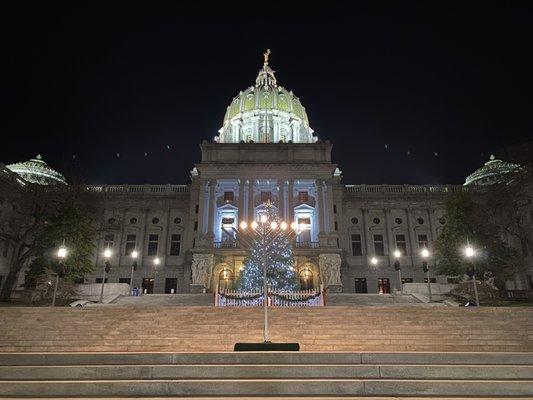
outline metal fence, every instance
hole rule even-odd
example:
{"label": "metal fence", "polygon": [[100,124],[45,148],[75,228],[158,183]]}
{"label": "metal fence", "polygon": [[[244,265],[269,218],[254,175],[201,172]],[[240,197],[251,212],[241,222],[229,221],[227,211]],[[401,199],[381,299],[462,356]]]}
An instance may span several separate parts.
{"label": "metal fence", "polygon": [[[322,285],[319,289],[312,289],[293,292],[278,292],[276,291],[268,292],[268,306],[283,307],[311,307],[324,306],[324,299]],[[217,287],[215,294],[215,306],[226,307],[262,307],[264,304],[264,296],[263,291],[251,292],[243,292],[226,289],[220,292]]]}

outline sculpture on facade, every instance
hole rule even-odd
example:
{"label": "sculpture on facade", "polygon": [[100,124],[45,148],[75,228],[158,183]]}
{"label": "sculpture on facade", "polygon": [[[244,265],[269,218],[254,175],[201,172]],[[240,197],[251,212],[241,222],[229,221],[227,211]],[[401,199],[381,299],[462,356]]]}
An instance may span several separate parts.
{"label": "sculpture on facade", "polygon": [[191,268],[192,272],[192,285],[201,285],[208,289],[211,277],[214,261],[214,254],[194,254]]}
{"label": "sculpture on facade", "polygon": [[340,271],[341,263],[341,258],[339,254],[320,254],[319,259],[320,276],[322,284],[323,284],[325,289],[330,286],[341,286],[341,275]]}

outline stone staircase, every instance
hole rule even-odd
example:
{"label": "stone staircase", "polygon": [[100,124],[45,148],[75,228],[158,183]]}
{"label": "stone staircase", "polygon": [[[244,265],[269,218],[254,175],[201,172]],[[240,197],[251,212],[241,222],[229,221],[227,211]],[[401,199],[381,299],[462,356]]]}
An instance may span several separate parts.
{"label": "stone staircase", "polygon": [[[171,306],[138,307],[105,306],[92,308],[0,307],[0,352],[215,352],[232,351],[235,342],[256,342],[262,340],[263,313],[260,308],[175,307]],[[271,340],[275,342],[299,342],[303,351],[318,352],[323,351],[348,352],[367,351],[500,352],[533,351],[533,308],[420,307],[391,305],[380,307],[340,307],[272,308],[270,312]]]}
{"label": "stone staircase", "polygon": [[264,396],[271,398],[285,398],[295,396],[306,398],[360,398],[382,396],[398,398],[411,397],[439,398],[457,396],[500,398],[533,396],[533,353],[272,353],[58,353],[38,354],[0,353],[0,397],[22,397],[45,398],[72,397],[82,398],[157,397],[215,397],[236,398]]}

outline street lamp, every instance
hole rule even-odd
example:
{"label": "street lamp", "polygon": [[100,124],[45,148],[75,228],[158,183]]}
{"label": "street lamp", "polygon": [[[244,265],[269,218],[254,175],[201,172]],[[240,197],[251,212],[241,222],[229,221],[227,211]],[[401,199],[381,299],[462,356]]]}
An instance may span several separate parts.
{"label": "street lamp", "polygon": [[376,257],[372,257],[370,260],[371,264],[375,266],[378,264],[378,259]]}
{"label": "street lamp", "polygon": [[[62,262],[66,257],[68,253],[68,251],[65,245],[64,240],[62,245],[61,245],[57,251],[57,258],[58,256],[60,267]],[[53,308],[55,305],[56,299],[59,280],[59,272],[56,272],[56,276],[53,294],[52,305]]]}
{"label": "street lamp", "polygon": [[476,252],[473,247],[469,244],[465,247],[464,253],[467,258],[471,263],[472,269],[472,276],[474,291],[475,296],[476,306],[480,306],[476,280],[474,259],[476,255]]}
{"label": "street lamp", "polygon": [[109,260],[112,255],[112,252],[108,247],[104,252],[105,263],[104,264],[102,281],[100,297],[99,302],[103,303],[104,290],[105,284],[106,274],[110,272],[110,264]]}
{"label": "street lamp", "polygon": [[[255,243],[259,242],[264,244],[263,249],[268,248],[273,242],[279,238],[285,238],[291,240],[302,231],[301,226],[294,222],[290,224],[291,229],[287,229],[288,225],[285,221],[279,222],[275,220],[269,221],[267,214],[261,214],[258,221],[253,220],[249,224],[246,220],[239,223],[240,230],[231,227],[232,232],[230,232],[224,227],[221,229],[229,236],[234,237],[244,248],[251,248]],[[264,343],[271,343],[269,339],[268,312],[268,293],[267,270],[267,255],[264,250],[261,255],[261,261],[263,272],[263,293],[264,299],[263,303],[264,315],[264,322],[263,339]]]}
{"label": "street lamp", "polygon": [[133,290],[133,278],[134,272],[137,268],[137,262],[138,252],[135,250],[134,249],[131,253],[132,261],[130,279],[130,295],[134,294],[133,293],[132,288]]}
{"label": "street lamp", "polygon": [[398,277],[399,281],[400,289],[401,294],[403,294],[403,288],[401,272],[400,263],[401,252],[397,249],[394,252],[394,259],[395,257],[394,266],[395,269],[398,273]]}
{"label": "street lamp", "polygon": [[428,249],[426,248],[425,248],[421,250],[421,255],[423,259],[422,264],[423,270],[426,274],[427,283],[428,287],[428,292],[429,302],[432,302],[432,296],[431,285],[430,281],[429,268],[427,260],[430,254]]}

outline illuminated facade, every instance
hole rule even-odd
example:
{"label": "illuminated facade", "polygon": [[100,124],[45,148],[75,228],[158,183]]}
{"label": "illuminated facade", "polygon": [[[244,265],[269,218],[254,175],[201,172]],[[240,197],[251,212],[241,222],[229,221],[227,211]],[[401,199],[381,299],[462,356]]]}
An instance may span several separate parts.
{"label": "illuminated facade", "polygon": [[[267,201],[276,207],[281,218],[307,226],[293,244],[294,263],[303,288],[325,286],[330,292],[391,293],[400,288],[393,255],[395,250],[401,251],[402,282],[425,282],[420,251],[427,248],[431,253],[433,244],[446,222],[443,206],[445,195],[466,189],[461,185],[351,185],[341,183],[342,173],[331,159],[332,143],[320,141],[310,126],[305,108],[294,94],[278,84],[267,55],[254,85],[239,93],[227,107],[222,126],[213,141],[200,143],[201,161],[191,170],[191,182],[186,185],[92,185],[91,190],[104,194],[106,204],[99,216],[104,232],[99,239],[95,256],[95,271],[84,281],[88,283],[101,282],[104,249],[112,249],[111,269],[106,282],[129,282],[132,250],[139,252],[133,285],[148,293],[177,293],[213,291],[218,287],[230,287],[241,271],[246,253],[221,227],[237,228],[240,221],[253,219]],[[526,275],[508,283],[509,288],[526,289],[530,286]],[[480,170],[466,180],[471,184],[484,173]],[[446,283],[446,277],[431,275],[436,282]]]}

